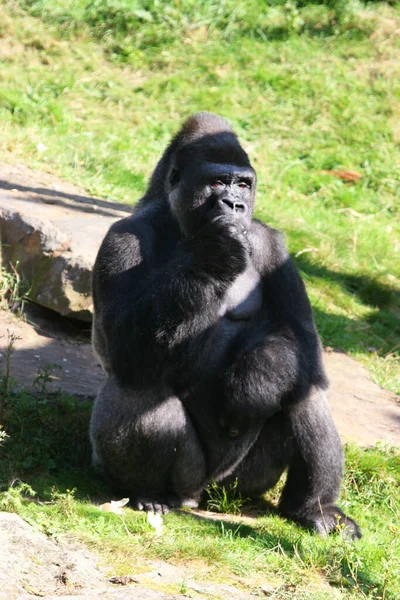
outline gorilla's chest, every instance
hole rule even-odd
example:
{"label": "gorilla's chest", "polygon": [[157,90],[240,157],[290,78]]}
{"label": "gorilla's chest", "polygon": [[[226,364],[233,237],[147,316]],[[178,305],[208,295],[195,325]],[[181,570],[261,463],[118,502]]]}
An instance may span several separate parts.
{"label": "gorilla's chest", "polygon": [[231,286],[228,289],[221,308],[220,315],[231,321],[246,321],[259,312],[262,304],[261,284],[259,275],[252,265],[247,268],[245,272],[238,276]]}

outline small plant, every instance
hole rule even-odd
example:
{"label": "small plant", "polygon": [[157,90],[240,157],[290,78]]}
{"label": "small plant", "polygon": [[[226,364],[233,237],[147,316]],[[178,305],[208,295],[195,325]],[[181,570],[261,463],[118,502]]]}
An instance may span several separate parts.
{"label": "small plant", "polygon": [[37,493],[27,484],[17,480],[13,482],[19,484],[17,485],[12,484],[5,492],[0,493],[0,510],[11,512],[19,513],[22,507],[24,497],[34,497]]}
{"label": "small plant", "polygon": [[10,311],[18,315],[22,315],[24,308],[24,304],[30,289],[30,287],[27,281],[19,271],[19,264],[18,260],[14,266],[11,262],[10,265],[10,271],[2,267],[0,271],[0,308]]}
{"label": "small plant", "polygon": [[179,593],[183,595],[187,595],[189,590],[188,591],[188,587],[185,581],[182,581],[180,585],[179,592]]}
{"label": "small plant", "polygon": [[237,478],[234,483],[226,486],[219,486],[217,482],[214,482],[208,486],[206,490],[209,497],[207,501],[207,509],[213,511],[224,513],[237,515],[241,513],[241,509],[243,506],[249,499],[243,497],[237,488],[238,484]]}
{"label": "small plant", "polygon": [[41,395],[44,395],[47,391],[47,384],[52,381],[54,371],[59,370],[63,367],[56,363],[47,363],[43,366],[39,366],[38,373],[33,382],[33,387],[38,387]]}
{"label": "small plant", "polygon": [[75,494],[77,490],[76,488],[68,489],[64,492],[60,492],[54,485],[51,491],[51,499],[57,506],[60,512],[66,516],[67,518],[71,518],[75,508]]}

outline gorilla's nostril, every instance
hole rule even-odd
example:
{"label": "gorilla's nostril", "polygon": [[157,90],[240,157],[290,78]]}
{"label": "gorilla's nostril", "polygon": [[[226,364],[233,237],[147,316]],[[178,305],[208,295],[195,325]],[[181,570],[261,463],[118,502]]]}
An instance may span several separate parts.
{"label": "gorilla's nostril", "polygon": [[229,208],[234,211],[235,211],[235,202],[227,198],[224,198],[221,200],[223,204],[224,204]]}
{"label": "gorilla's nostril", "polygon": [[247,207],[244,203],[240,202],[234,202],[234,206],[233,209],[234,211],[239,213],[244,214],[247,212]]}

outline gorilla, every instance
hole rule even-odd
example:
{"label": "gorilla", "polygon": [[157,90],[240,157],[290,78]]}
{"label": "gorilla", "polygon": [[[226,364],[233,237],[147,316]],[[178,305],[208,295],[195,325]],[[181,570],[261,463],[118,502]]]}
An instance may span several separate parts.
{"label": "gorilla", "polygon": [[118,489],[129,495],[136,509],[166,512],[170,507],[196,506],[203,489],[212,481],[227,483],[237,481],[238,489],[247,496],[259,495],[274,486],[287,468],[287,479],[278,507],[280,514],[325,535],[341,525],[350,537],[361,537],[359,526],[336,505],[343,473],[342,447],[325,394],[327,381],[322,362],[321,348],[305,287],[285,247],[281,233],[253,218],[257,175],[232,129],[223,118],[203,111],[188,119],[166,149],[151,178],[148,189],[131,216],[116,222],[109,230],[99,250],[93,273],[94,322],[92,344],[107,376],[93,407],[90,429],[94,463]]}

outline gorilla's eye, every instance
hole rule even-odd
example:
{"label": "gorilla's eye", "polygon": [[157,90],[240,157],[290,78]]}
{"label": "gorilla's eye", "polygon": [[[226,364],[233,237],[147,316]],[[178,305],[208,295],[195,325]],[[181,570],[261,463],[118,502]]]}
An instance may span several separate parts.
{"label": "gorilla's eye", "polygon": [[222,181],[218,180],[216,181],[215,181],[213,185],[215,186],[213,187],[222,187],[224,185]]}
{"label": "gorilla's eye", "polygon": [[171,186],[172,187],[176,186],[180,181],[181,177],[180,176],[180,172],[176,169],[172,169],[169,179],[169,182]]}
{"label": "gorilla's eye", "polygon": [[246,189],[250,187],[246,182],[241,181],[241,182],[238,183],[238,187],[241,189]]}

